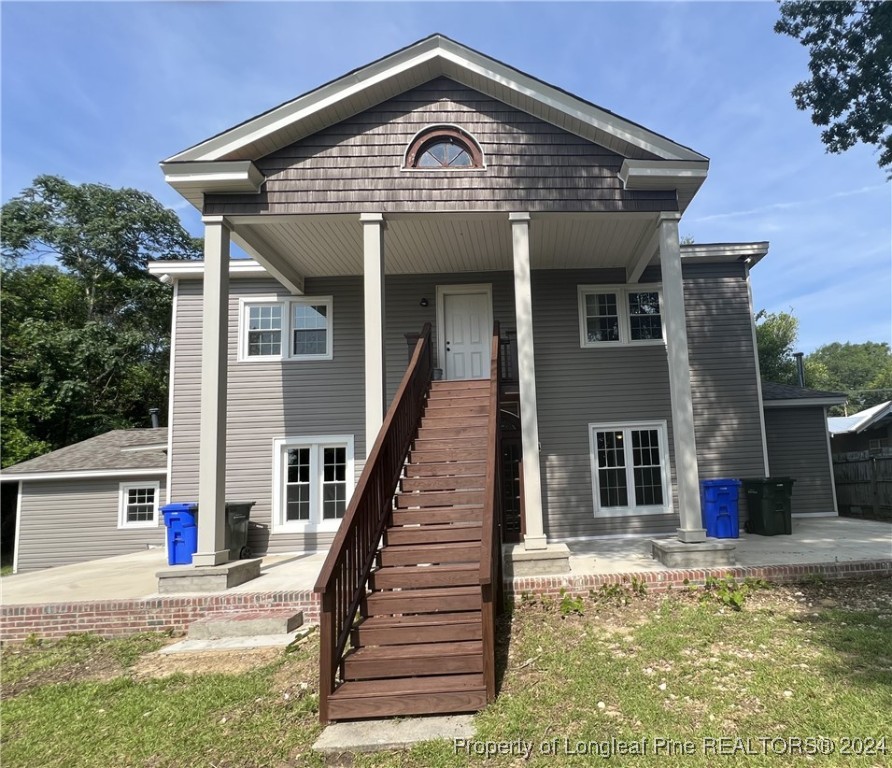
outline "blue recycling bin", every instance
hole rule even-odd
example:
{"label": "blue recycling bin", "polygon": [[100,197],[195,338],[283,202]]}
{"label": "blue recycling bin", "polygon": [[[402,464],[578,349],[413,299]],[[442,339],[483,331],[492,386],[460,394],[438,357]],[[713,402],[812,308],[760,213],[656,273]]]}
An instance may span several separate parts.
{"label": "blue recycling bin", "polygon": [[722,478],[722,479],[701,480],[701,499],[702,521],[708,537],[725,539],[739,537],[739,492],[741,480]]}
{"label": "blue recycling bin", "polygon": [[167,504],[161,508],[167,530],[167,549],[169,565],[184,565],[191,564],[193,556],[197,550],[197,518],[198,504],[193,502]]}

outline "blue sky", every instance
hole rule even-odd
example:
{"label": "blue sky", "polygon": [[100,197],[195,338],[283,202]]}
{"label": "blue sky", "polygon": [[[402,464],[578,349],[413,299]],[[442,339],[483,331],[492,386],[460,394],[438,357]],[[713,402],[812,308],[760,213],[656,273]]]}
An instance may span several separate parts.
{"label": "blue sky", "polygon": [[163,183],[157,161],[264,110],[434,32],[440,32],[691,147],[711,158],[710,177],[685,215],[680,231],[700,242],[770,240],[771,252],[752,272],[755,308],[793,312],[800,320],[800,348],[806,352],[831,341],[891,341],[892,332],[892,187],[876,165],[874,149],[859,146],[842,155],[827,155],[808,114],[797,111],[788,92],[807,72],[807,52],[796,41],[773,33],[776,3],[319,3],[1,3],[2,28],[2,199],[15,195],[39,173],[59,174],[75,182],[96,182],[145,189],[179,212],[190,231],[200,234],[199,216]]}

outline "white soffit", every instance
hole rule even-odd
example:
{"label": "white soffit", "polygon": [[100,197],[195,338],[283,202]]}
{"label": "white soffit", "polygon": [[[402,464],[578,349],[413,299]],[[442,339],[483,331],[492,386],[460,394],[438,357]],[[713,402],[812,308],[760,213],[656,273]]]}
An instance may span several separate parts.
{"label": "white soffit", "polygon": [[704,156],[667,138],[438,34],[435,34],[206,140],[169,158],[166,162],[185,161],[250,160],[256,159],[438,76],[446,76],[576,134],[621,153],[621,144],[631,145],[665,160],[708,162]]}

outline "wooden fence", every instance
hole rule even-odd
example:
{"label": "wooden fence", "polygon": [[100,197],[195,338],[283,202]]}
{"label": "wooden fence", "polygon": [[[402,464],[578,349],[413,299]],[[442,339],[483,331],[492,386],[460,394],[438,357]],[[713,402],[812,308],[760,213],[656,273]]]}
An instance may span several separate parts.
{"label": "wooden fence", "polygon": [[866,452],[839,454],[833,457],[834,476],[839,513],[845,516],[892,520],[892,455],[870,455]]}

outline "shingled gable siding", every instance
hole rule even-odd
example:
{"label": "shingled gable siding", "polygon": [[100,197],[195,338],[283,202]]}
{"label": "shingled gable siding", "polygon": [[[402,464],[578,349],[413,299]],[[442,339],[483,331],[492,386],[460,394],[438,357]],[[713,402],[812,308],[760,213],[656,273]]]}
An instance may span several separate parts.
{"label": "shingled gable siding", "polygon": [[[239,298],[278,295],[287,298],[289,293],[273,278],[237,279],[230,282],[226,495],[228,500],[254,500],[251,519],[261,527],[251,525],[248,545],[257,552],[313,550],[327,547],[334,533],[279,533],[271,536],[273,439],[322,435],[354,435],[355,471],[360,473],[365,455],[363,373],[362,290],[361,277],[324,279],[307,279],[306,296],[333,296],[333,359],[329,361],[237,362]],[[172,501],[196,500],[198,488],[201,322],[202,281],[181,280],[178,293],[173,411]]]}
{"label": "shingled gable siding", "polygon": [[795,479],[791,504],[792,514],[834,513],[834,500],[830,461],[827,449],[827,424],[823,407],[792,407],[788,408],[766,408],[765,415],[770,470],[772,476],[787,476]]}
{"label": "shingled gable siding", "polygon": [[[633,421],[667,421],[671,473],[675,476],[667,360],[664,347],[626,347],[619,349],[580,349],[578,329],[577,284],[623,283],[624,273],[613,270],[539,271],[533,273],[533,304],[539,425],[547,530],[550,537],[565,538],[642,533],[670,533],[677,525],[677,498],[673,498],[674,515],[659,516],[594,517],[588,424]],[[685,265],[684,277],[698,457],[701,478],[764,475],[758,397],[746,283],[742,265]],[[641,282],[658,282],[659,269],[648,269]]]}
{"label": "shingled gable siding", "polygon": [[[259,195],[208,195],[203,210],[211,215],[337,213],[364,211],[402,212],[423,210],[624,211],[677,211],[675,192],[625,191],[617,175],[624,157],[446,78],[438,78],[260,159],[255,164],[268,179]],[[486,171],[406,172],[402,168],[406,148],[417,132],[431,124],[456,124],[477,138],[485,157]],[[629,154],[637,158],[655,157],[639,149]]]}
{"label": "shingled gable siding", "polygon": [[160,502],[165,498],[165,483],[162,477],[133,476],[126,477],[41,481],[22,481],[20,490],[21,496],[18,562],[18,573],[130,553],[152,546],[164,546],[165,532],[162,520],[155,528],[118,529],[120,483],[147,483],[160,482]]}

